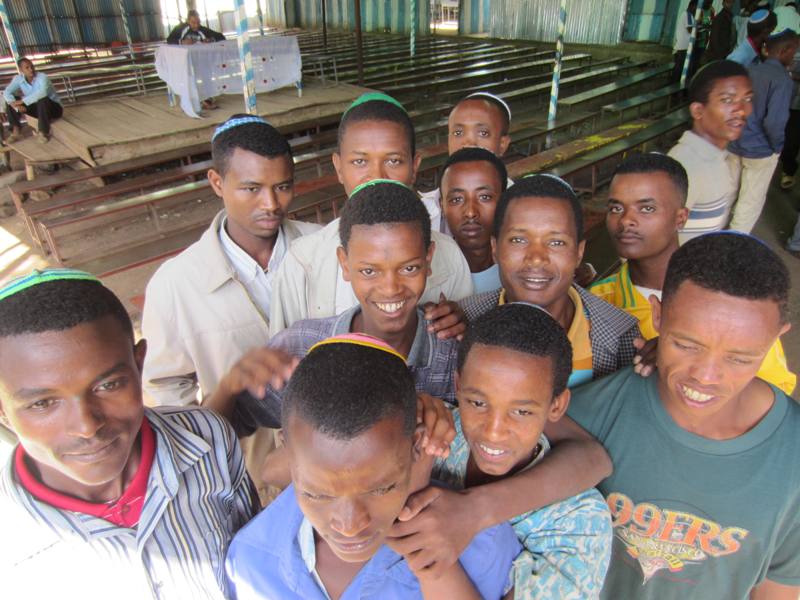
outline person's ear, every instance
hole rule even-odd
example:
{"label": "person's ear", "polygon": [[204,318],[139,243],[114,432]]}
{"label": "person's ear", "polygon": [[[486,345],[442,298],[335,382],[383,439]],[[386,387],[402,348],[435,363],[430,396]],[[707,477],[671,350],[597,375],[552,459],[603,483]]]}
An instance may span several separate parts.
{"label": "person's ear", "polygon": [[689,107],[690,114],[692,119],[698,121],[702,119],[704,112],[704,108],[705,108],[703,104],[699,102],[692,102]]}
{"label": "person's ear", "polygon": [[409,488],[410,493],[423,489],[429,485],[431,473],[435,457],[426,453],[422,446],[422,442],[425,432],[425,425],[421,423],[417,425],[413,435],[412,450],[412,461]]}
{"label": "person's ear", "polygon": [[554,397],[550,405],[548,412],[548,420],[551,422],[556,422],[560,420],[567,411],[571,397],[571,393],[569,388],[565,388],[562,393]]}
{"label": "person's ear", "polygon": [[413,157],[412,166],[412,178],[411,187],[415,186],[418,171],[421,163],[422,157],[421,153],[418,150]]}
{"label": "person's ear", "polygon": [[685,207],[681,207],[676,214],[676,230],[680,231],[683,229],[688,219],[689,213],[689,209]]}
{"label": "person's ear", "polygon": [[490,238],[491,252],[493,261],[496,265],[498,263],[497,254],[497,240],[496,238],[493,234]]}
{"label": "person's ear", "polygon": [[434,241],[431,241],[427,250],[426,256],[427,274],[429,278],[432,274],[432,261],[434,254],[436,245]]}
{"label": "person's ear", "polygon": [[498,157],[502,157],[507,150],[511,142],[511,138],[508,134],[501,136],[500,141],[499,148]]}
{"label": "person's ear", "polygon": [[584,255],[586,243],[586,239],[582,239],[578,244],[577,248],[578,254],[578,258],[576,268],[581,264]]}
{"label": "person's ear", "polygon": [[143,370],[143,366],[146,354],[147,348],[147,344],[146,339],[142,338],[134,346],[133,350],[134,354],[134,359],[140,374],[141,374]]}
{"label": "person's ear", "polygon": [[344,186],[344,182],[342,174],[341,169],[342,164],[340,155],[338,151],[331,154],[331,156],[333,165],[339,181]]}
{"label": "person's ear", "polygon": [[338,261],[342,271],[342,276],[345,281],[350,282],[350,271],[349,266],[347,263],[347,253],[343,246],[338,246],[336,252]]}
{"label": "person's ear", "polygon": [[651,306],[652,320],[654,328],[660,335],[661,331],[662,302],[653,294],[649,296],[648,300]]}
{"label": "person's ear", "polygon": [[223,190],[222,192],[223,179],[220,173],[215,169],[213,168],[208,170],[207,177],[213,191],[219,198],[223,198]]}
{"label": "person's ear", "polygon": [[789,331],[792,327],[792,326],[791,322],[786,322],[786,323],[782,325],[778,338],[782,336]]}
{"label": "person's ear", "polygon": [[11,431],[15,431],[14,430],[3,408],[1,400],[0,402],[0,424],[1,424]]}

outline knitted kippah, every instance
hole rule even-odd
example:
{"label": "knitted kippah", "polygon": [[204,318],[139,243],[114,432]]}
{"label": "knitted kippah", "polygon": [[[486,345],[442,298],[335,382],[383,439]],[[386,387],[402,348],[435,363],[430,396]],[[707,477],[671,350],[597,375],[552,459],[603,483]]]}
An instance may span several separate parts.
{"label": "knitted kippah", "polygon": [[35,269],[29,274],[12,280],[0,289],[0,301],[1,301],[24,290],[40,284],[52,281],[67,280],[84,280],[100,283],[100,280],[95,276],[83,271],[63,268],[49,268],[42,270]]}
{"label": "knitted kippah", "polygon": [[395,180],[387,179],[376,179],[360,184],[355,188],[352,191],[349,197],[353,196],[357,193],[366,188],[380,184],[388,183],[389,184],[394,184],[409,190],[412,191],[408,186],[401,182]]}
{"label": "knitted kippah", "polygon": [[360,95],[343,113],[343,117],[349,113],[354,108],[369,101],[379,101],[391,104],[397,107],[407,114],[406,110],[401,103],[394,98],[386,94],[378,92],[371,92]]}
{"label": "knitted kippah", "polygon": [[316,343],[309,349],[308,354],[322,346],[334,344],[351,344],[369,348],[385,352],[398,358],[405,364],[406,358],[398,352],[383,340],[361,333],[349,333],[328,338]]}
{"label": "knitted kippah", "polygon": [[212,142],[216,137],[222,133],[239,126],[252,123],[270,125],[267,121],[261,117],[257,116],[248,116],[246,117],[239,117],[227,120],[219,126],[217,128],[212,136]]}

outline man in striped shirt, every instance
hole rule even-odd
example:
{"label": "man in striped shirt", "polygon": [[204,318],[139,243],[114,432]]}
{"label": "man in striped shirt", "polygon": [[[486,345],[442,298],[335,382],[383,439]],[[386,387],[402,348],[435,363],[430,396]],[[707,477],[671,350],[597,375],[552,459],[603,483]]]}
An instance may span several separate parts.
{"label": "man in striped shirt", "polygon": [[167,408],[152,410],[143,407],[140,373],[146,347],[144,340],[134,343],[132,324],[121,302],[93,276],[79,271],[58,269],[35,272],[0,289],[0,417],[21,442],[0,474],[0,525],[5,541],[0,547],[0,587],[7,598],[199,598],[222,599],[228,596],[224,574],[224,556],[233,534],[254,514],[255,498],[233,430],[218,416],[202,409]]}

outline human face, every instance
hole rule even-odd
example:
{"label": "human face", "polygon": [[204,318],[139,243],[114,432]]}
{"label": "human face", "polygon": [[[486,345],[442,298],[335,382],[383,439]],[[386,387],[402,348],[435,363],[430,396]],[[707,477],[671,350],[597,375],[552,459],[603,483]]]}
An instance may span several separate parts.
{"label": "human face", "polygon": [[506,291],[508,301],[524,301],[539,305],[553,314],[560,314],[562,303],[568,301],[568,289],[572,284],[575,271],[582,259],[585,241],[578,242],[573,213],[569,203],[559,199],[539,197],[522,197],[514,200],[508,205],[498,239],[492,238],[494,257],[499,267],[501,281]]}
{"label": "human face", "polygon": [[217,195],[222,198],[227,214],[229,232],[234,239],[243,236],[251,238],[268,239],[276,236],[294,194],[293,163],[288,156],[266,157],[236,147],[228,161],[227,170],[224,176],[212,168],[207,174],[212,187]]}
{"label": "human face", "polygon": [[64,331],[53,331],[7,337],[0,340],[0,389],[3,420],[16,434],[23,448],[36,465],[43,483],[56,490],[90,501],[107,501],[118,497],[123,488],[121,481],[138,466],[138,453],[132,452],[142,422],[143,412],[140,372],[145,350],[144,342],[134,345],[117,320],[110,316],[92,322],[84,323]]}
{"label": "human face", "polygon": [[662,172],[622,174],[615,176],[610,185],[607,208],[606,225],[610,236],[617,252],[620,257],[636,260],[648,258],[677,249],[677,233],[686,222],[688,211],[682,205],[680,194],[668,175]]}
{"label": "human face", "polygon": [[778,305],[774,301],[744,299],[706,289],[690,281],[684,281],[664,305],[652,298],[653,322],[660,335],[657,351],[657,371],[662,402],[679,425],[701,428],[712,423],[717,427],[737,421],[748,409],[742,393],[753,381],[766,354],[777,338],[789,328],[789,324],[782,324]]}
{"label": "human face", "polygon": [[740,76],[716,80],[710,92],[707,104],[696,102],[690,103],[690,111],[693,121],[693,131],[720,148],[725,148],[729,142],[737,140],[741,135],[747,119],[752,111],[752,104],[753,92],[749,78]]}
{"label": "human face", "polygon": [[409,142],[406,131],[400,124],[392,121],[370,121],[353,122],[347,125],[340,147],[331,157],[340,182],[343,186],[348,197],[358,185],[377,179],[388,179],[401,182],[409,187],[413,187],[421,158],[419,154],[412,156]]}
{"label": "human face", "polygon": [[489,249],[496,204],[501,194],[502,186],[498,173],[492,164],[484,161],[454,163],[444,173],[441,186],[443,208],[448,225],[460,247],[464,249]]}
{"label": "human face", "polygon": [[361,225],[353,226],[347,250],[339,246],[337,253],[344,279],[350,282],[361,307],[363,320],[370,334],[381,338],[407,332],[410,327],[416,327],[415,317],[417,304],[424,292],[434,248],[434,242],[426,251],[420,227],[414,223],[395,223],[397,224]]}
{"label": "human face", "polygon": [[28,81],[32,81],[34,78],[36,73],[35,68],[32,62],[25,60],[27,61],[23,61],[19,68],[22,74]]}
{"label": "human face", "polygon": [[499,109],[488,101],[475,98],[463,101],[456,106],[450,113],[448,121],[448,153],[452,154],[463,147],[480,147],[488,150],[500,157],[504,154],[510,142],[510,137],[503,134],[503,117],[500,113]]}
{"label": "human face", "polygon": [[525,467],[531,460],[547,421],[557,421],[567,408],[569,397],[568,390],[553,399],[553,365],[551,359],[518,352],[505,348],[476,344],[471,348],[463,367],[457,378],[457,395],[463,432],[470,449],[470,459],[483,474],[494,476],[504,476]]}
{"label": "human face", "polygon": [[392,525],[402,509],[411,490],[412,466],[417,456],[414,444],[415,438],[403,435],[403,425],[399,418],[384,419],[352,440],[333,439],[320,432],[300,418],[292,416],[289,420],[286,441],[292,478],[299,507],[316,531],[340,560],[347,562],[364,562],[370,559],[383,543]]}
{"label": "human face", "polygon": [[200,18],[197,16],[192,16],[188,17],[187,22],[189,26],[192,31],[198,31],[200,27],[201,21],[200,23]]}

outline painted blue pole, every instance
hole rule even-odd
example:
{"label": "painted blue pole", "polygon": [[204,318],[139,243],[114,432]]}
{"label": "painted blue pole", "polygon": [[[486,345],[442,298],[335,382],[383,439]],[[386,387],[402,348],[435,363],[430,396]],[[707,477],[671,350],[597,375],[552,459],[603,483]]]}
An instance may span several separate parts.
{"label": "painted blue pole", "polygon": [[682,70],[680,82],[681,88],[685,88],[687,85],[688,74],[697,34],[698,26],[701,19],[703,11],[702,4],[699,0],[695,14],[694,24],[691,31],[690,38]]}
{"label": "painted blue pole", "polygon": [[19,71],[18,62],[20,58],[17,44],[11,25],[9,16],[5,4],[5,0],[0,0],[0,18],[8,45],[17,70]]}
{"label": "painted blue pole", "polygon": [[261,5],[261,0],[256,0],[257,14],[259,21],[259,27],[260,35],[263,36],[264,34],[264,18]]}
{"label": "painted blue pole", "polygon": [[134,53],[128,19],[127,12],[124,5],[124,0],[119,0],[120,13],[122,20],[124,32],[126,36],[128,47],[129,54],[132,61],[134,61]]}
{"label": "painted blue pole", "polygon": [[239,53],[245,105],[245,111],[249,114],[257,114],[256,95],[253,64],[248,31],[248,22],[245,4],[245,0],[235,0],[235,4],[237,13],[237,38]]}
{"label": "painted blue pole", "polygon": [[[557,105],[559,93],[560,77],[564,47],[564,42],[563,40],[565,31],[567,11],[566,10],[566,0],[560,0],[558,29],[551,87],[550,101],[548,113],[548,124],[552,125],[555,121],[557,113]],[[549,147],[553,139],[548,134],[546,145]]]}
{"label": "painted blue pole", "polygon": [[416,0],[411,0],[410,4],[411,14],[412,12],[410,39],[410,55],[412,58],[415,57],[416,49],[416,32],[418,19],[417,10]]}

